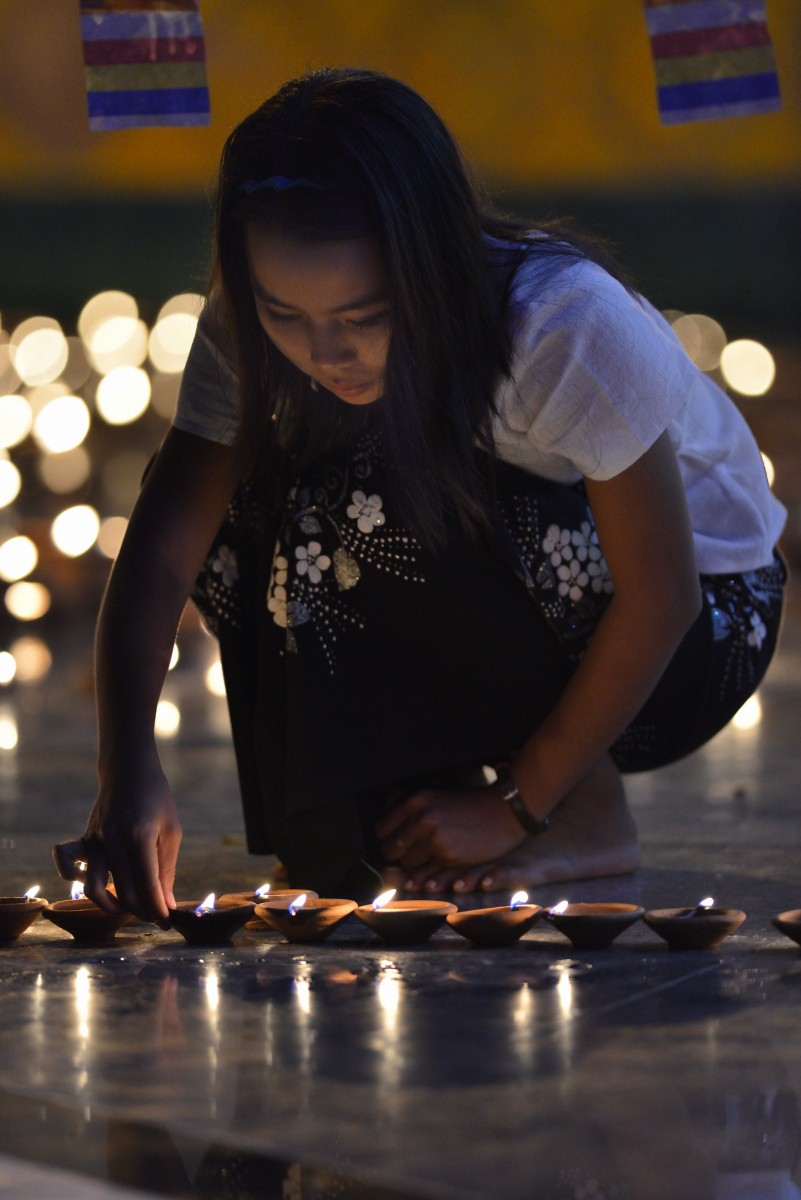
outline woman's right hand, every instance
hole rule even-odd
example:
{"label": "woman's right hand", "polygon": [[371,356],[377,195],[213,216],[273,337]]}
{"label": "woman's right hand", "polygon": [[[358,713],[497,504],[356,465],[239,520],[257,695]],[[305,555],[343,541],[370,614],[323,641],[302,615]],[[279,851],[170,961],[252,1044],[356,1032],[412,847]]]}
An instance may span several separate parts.
{"label": "woman's right hand", "polygon": [[[167,922],[169,908],[175,906],[173,888],[178,852],[182,834],[174,799],[155,752],[144,764],[140,759],[136,767],[105,774],[83,837],[54,846],[53,854],[56,866],[62,878],[83,880],[86,896],[108,912],[127,911],[146,921]],[[108,890],[109,873],[113,880],[114,892]]]}

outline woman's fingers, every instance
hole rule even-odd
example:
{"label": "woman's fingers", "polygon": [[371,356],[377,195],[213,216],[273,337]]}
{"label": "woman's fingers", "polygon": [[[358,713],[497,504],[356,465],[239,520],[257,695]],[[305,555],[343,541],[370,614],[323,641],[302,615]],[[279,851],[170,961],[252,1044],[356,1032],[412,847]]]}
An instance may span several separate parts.
{"label": "woman's fingers", "polygon": [[160,837],[157,848],[159,867],[159,880],[163,896],[168,909],[176,906],[173,890],[176,871],[177,860],[181,838],[181,832],[173,833]]}
{"label": "woman's fingers", "polygon": [[69,881],[83,880],[86,868],[87,854],[86,846],[82,838],[54,845],[52,853],[56,869],[61,878]]}
{"label": "woman's fingers", "polygon": [[126,907],[108,891],[109,871],[109,865],[102,844],[96,839],[87,839],[85,843],[87,868],[85,878],[85,895],[99,907],[110,913],[118,913]]}
{"label": "woman's fingers", "polygon": [[127,856],[137,904],[136,912],[144,921],[162,921],[167,919],[169,915],[160,880],[160,866],[156,838],[142,837],[129,843]]}

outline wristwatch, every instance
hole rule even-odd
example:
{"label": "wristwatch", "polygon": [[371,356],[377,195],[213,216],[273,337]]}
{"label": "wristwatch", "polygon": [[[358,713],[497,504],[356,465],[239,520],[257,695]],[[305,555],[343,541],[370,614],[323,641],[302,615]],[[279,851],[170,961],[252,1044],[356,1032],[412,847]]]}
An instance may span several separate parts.
{"label": "wristwatch", "polygon": [[498,764],[495,768],[497,776],[497,781],[501,797],[507,804],[524,830],[531,836],[536,836],[546,831],[550,825],[549,817],[539,820],[532,814],[523,801],[514,778],[507,764]]}

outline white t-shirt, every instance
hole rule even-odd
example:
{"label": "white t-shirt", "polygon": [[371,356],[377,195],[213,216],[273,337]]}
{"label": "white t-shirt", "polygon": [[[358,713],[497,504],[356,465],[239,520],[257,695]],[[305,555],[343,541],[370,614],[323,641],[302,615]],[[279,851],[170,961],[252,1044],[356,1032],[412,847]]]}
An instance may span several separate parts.
{"label": "white t-shirt", "polygon": [[[787,516],[784,507],[771,495],[758,447],[743,417],[724,391],[690,361],[669,324],[649,302],[630,293],[598,265],[583,259],[534,255],[519,271],[512,292],[514,358],[512,376],[499,384],[494,434],[497,456],[532,473],[569,484],[583,477],[608,481],[635,462],[668,429],[687,494],[699,571],[706,573],[744,572],[768,565]],[[237,435],[237,380],[234,370],[215,349],[202,316],[182,380],[174,424],[178,429],[230,445]]]}

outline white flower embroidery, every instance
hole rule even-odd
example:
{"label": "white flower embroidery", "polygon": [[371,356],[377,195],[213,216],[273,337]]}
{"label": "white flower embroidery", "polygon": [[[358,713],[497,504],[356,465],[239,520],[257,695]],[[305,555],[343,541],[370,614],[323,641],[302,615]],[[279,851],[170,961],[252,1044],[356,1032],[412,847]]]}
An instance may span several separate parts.
{"label": "white flower embroidery", "polygon": [[297,558],[296,569],[298,575],[307,575],[309,581],[315,584],[319,583],[322,577],[322,572],[330,567],[332,561],[328,556],[321,553],[322,547],[318,541],[311,541],[307,547],[301,546],[296,547],[295,553]]}
{"label": "white flower embroidery", "polygon": [[378,494],[373,494],[367,497],[363,491],[358,490],[352,493],[352,504],[346,509],[348,518],[356,520],[359,530],[365,533],[370,533],[375,526],[382,526],[385,522],[385,514],[380,511],[382,507],[382,499]]}
{"label": "white flower embroidery", "polygon": [[212,563],[212,570],[221,576],[222,582],[229,589],[239,578],[237,561],[235,552],[227,546],[221,544],[218,548],[217,556]]}
{"label": "white flower embroidery", "polygon": [[279,554],[280,542],[276,544],[267,601],[267,608],[273,615],[274,622],[281,628],[287,628],[287,595],[285,586],[287,582],[289,564],[287,558]]}
{"label": "white flower embroidery", "polygon": [[751,618],[752,630],[748,633],[747,638],[748,644],[760,649],[767,632],[766,627],[760,616],[756,613],[752,613]]}
{"label": "white flower embroidery", "polygon": [[594,593],[610,593],[615,589],[599,547],[597,533],[588,522],[583,522],[579,530],[560,529],[556,524],[549,526],[542,544],[543,550],[547,554],[559,580],[558,591],[562,597],[568,597],[575,602],[579,602],[588,586]]}

